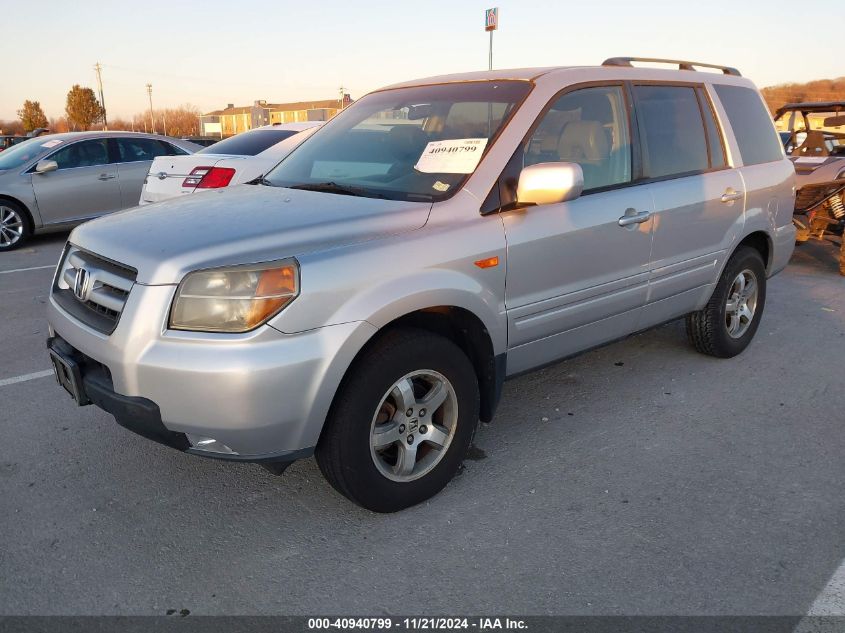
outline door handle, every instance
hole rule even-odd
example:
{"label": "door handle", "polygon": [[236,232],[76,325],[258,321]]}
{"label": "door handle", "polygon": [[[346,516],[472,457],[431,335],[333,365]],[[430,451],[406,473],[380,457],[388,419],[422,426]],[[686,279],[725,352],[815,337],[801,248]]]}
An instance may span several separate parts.
{"label": "door handle", "polygon": [[638,212],[632,208],[626,210],[625,215],[619,218],[618,223],[619,226],[624,227],[643,223],[649,220],[651,213],[648,211],[642,211]]}
{"label": "door handle", "polygon": [[113,179],[117,176],[116,175],[110,174],[105,174],[105,173],[99,175],[98,179],[102,181]]}
{"label": "door handle", "polygon": [[744,196],[744,192],[740,191],[736,191],[732,188],[728,188],[725,193],[721,197],[721,202],[728,204],[741,200]]}

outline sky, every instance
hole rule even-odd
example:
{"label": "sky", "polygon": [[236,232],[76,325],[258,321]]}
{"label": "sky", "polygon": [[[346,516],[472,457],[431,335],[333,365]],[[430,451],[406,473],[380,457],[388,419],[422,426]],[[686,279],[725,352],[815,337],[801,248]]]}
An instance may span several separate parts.
{"label": "sky", "polygon": [[[97,89],[93,64],[101,62],[106,106],[110,117],[129,117],[148,108],[145,84],[153,84],[153,107],[174,107],[188,102],[207,112],[229,104],[250,105],[256,99],[279,102],[336,98],[342,85],[355,99],[375,88],[400,81],[446,73],[487,69],[488,34],[483,31],[484,11],[494,0],[428,0],[424,2],[357,0],[309,0],[261,2],[156,0],[39,0],[36,15],[30,4],[15,0],[0,0],[4,36],[0,40],[0,119],[14,119],[25,98],[40,101],[48,118],[63,116],[66,93],[76,83]],[[495,68],[560,65],[596,65],[612,55],[681,58],[734,66],[760,86],[845,76],[845,65],[834,34],[845,34],[845,13],[840,0],[712,0],[708,2],[681,0],[499,0],[500,26],[493,40]],[[801,35],[798,18],[810,34],[830,37],[816,43]]]}

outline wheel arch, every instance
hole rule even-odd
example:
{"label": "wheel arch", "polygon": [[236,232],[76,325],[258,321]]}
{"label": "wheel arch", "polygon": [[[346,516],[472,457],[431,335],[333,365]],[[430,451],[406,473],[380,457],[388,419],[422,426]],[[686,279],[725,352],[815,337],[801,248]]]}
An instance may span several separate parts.
{"label": "wheel arch", "polygon": [[506,370],[506,355],[502,353],[496,354],[494,350],[494,339],[484,321],[472,311],[462,306],[442,304],[418,308],[400,315],[385,323],[379,325],[377,330],[361,347],[354,356],[334,394],[332,406],[335,400],[341,392],[348,376],[358,362],[371,349],[388,333],[398,328],[409,327],[428,331],[444,337],[456,344],[467,356],[472,364],[478,380],[480,399],[480,420],[487,422],[492,420],[500,398]]}
{"label": "wheel arch", "polygon": [[0,193],[0,202],[5,201],[11,202],[19,206],[26,215],[25,221],[29,222],[30,230],[34,231],[37,228],[41,227],[39,220],[27,204],[15,197],[7,194]]}
{"label": "wheel arch", "polygon": [[741,246],[750,246],[759,252],[763,260],[767,273],[771,270],[773,251],[773,241],[770,235],[766,231],[758,230],[748,234],[739,241],[731,254],[731,257]]}

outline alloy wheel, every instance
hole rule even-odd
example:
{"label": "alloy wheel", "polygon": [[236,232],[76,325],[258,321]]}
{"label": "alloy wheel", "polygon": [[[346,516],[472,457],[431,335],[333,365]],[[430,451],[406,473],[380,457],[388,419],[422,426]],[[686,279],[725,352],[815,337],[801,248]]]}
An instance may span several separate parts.
{"label": "alloy wheel", "polygon": [[737,275],[730,288],[725,308],[725,325],[729,336],[735,339],[741,338],[748,330],[753,320],[756,310],[758,298],[758,284],[756,276],[751,270],[745,269]]}
{"label": "alloy wheel", "polygon": [[444,375],[432,370],[421,370],[407,374],[394,383],[383,397],[372,419],[370,434],[370,450],[374,463],[383,476],[398,482],[409,482],[424,476],[436,467],[444,457],[455,434],[458,418],[457,398],[454,387]]}
{"label": "alloy wheel", "polygon": [[22,237],[24,229],[23,219],[17,211],[9,207],[0,205],[0,248],[7,248],[12,246],[18,242]]}

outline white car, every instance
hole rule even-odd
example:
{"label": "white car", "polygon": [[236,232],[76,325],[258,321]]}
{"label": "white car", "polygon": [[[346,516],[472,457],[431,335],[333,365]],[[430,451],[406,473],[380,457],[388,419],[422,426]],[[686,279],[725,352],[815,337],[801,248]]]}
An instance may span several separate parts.
{"label": "white car", "polygon": [[153,161],[141,192],[139,205],[144,205],[200,191],[250,182],[266,173],[321,126],[323,121],[279,124],[260,127],[223,140],[190,155],[180,156],[162,156]]}

